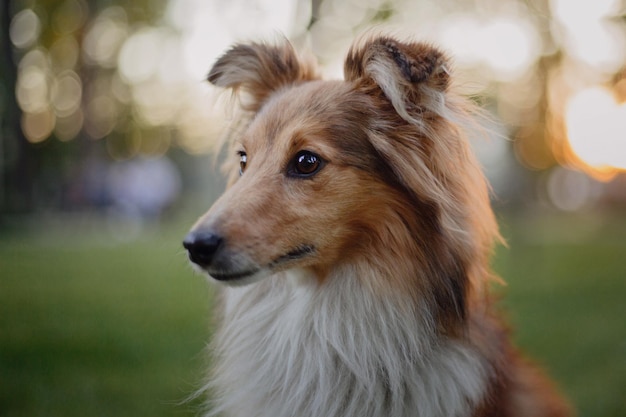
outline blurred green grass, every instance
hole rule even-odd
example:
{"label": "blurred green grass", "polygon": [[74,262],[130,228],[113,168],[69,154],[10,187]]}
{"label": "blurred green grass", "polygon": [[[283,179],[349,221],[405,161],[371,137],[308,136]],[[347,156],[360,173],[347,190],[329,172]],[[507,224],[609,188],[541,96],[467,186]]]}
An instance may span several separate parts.
{"label": "blurred green grass", "polygon": [[542,364],[559,383],[576,408],[580,417],[626,417],[626,217],[623,213],[597,213],[584,215],[567,215],[511,216],[502,221],[510,248],[500,250],[496,259],[496,269],[508,284],[502,289],[505,312],[514,329],[517,342],[532,357]]}
{"label": "blurred green grass", "polygon": [[92,230],[53,227],[54,232],[0,239],[0,416],[180,416],[197,414],[198,402],[183,402],[199,385],[206,362],[203,348],[208,338],[210,293],[204,278],[191,272],[180,244],[184,229],[166,235],[154,232],[137,240],[126,242],[115,241],[103,227],[101,235]]}
{"label": "blurred green grass", "polygon": [[[199,386],[206,364],[205,345],[210,335],[210,289],[203,278],[191,272],[179,243],[189,222],[176,222],[160,228],[151,228],[132,241],[116,241],[103,227],[40,223],[28,233],[0,233],[0,416],[189,416],[197,414],[201,401],[183,401]],[[624,391],[626,384],[626,218],[619,216],[584,218],[507,215],[502,220],[510,248],[499,250],[495,267],[508,284],[499,288],[518,343],[550,372],[577,407],[580,417],[614,417],[626,415]]]}

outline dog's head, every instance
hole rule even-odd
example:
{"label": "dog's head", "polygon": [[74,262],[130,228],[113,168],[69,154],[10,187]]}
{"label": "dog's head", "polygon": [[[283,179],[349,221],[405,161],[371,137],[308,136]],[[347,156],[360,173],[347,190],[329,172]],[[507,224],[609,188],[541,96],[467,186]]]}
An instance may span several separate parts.
{"label": "dog's head", "polygon": [[[317,78],[315,67],[300,60],[289,43],[236,45],[218,60],[209,74],[209,82],[244,93],[248,100],[244,106],[252,115],[249,124],[235,140],[231,157],[236,163],[236,177],[211,209],[195,224],[184,243],[192,261],[216,279],[235,284],[246,283],[288,268],[306,268],[322,279],[335,267],[358,258],[387,265],[390,278],[406,275],[413,261],[432,275],[468,274],[467,258],[483,256],[497,233],[488,200],[484,179],[469,151],[460,125],[464,110],[448,92],[450,68],[445,56],[436,48],[422,43],[402,43],[387,36],[366,39],[352,47],[345,62],[345,81],[322,81]],[[461,291],[465,284],[449,284]]]}

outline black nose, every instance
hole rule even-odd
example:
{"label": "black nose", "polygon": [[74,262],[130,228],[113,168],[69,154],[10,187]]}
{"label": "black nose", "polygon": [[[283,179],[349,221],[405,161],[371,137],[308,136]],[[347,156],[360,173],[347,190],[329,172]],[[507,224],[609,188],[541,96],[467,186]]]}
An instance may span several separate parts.
{"label": "black nose", "polygon": [[191,232],[184,238],[183,245],[188,252],[190,260],[200,266],[204,266],[205,267],[211,265],[213,259],[223,242],[223,238],[215,233],[209,232]]}

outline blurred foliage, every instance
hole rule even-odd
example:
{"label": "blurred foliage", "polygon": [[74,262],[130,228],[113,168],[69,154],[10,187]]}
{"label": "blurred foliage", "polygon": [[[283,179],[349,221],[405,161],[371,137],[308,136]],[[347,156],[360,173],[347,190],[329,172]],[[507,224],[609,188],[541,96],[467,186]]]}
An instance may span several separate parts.
{"label": "blurred foliage", "polygon": [[[436,1],[382,0],[354,1],[322,0],[233,1],[167,0],[152,1],[22,0],[2,3],[2,78],[0,82],[0,212],[97,207],[113,204],[115,190],[105,180],[95,185],[82,179],[107,175],[109,165],[138,158],[174,158],[179,168],[188,164],[189,156],[209,152],[228,121],[214,90],[203,79],[212,61],[231,43],[238,40],[272,38],[278,30],[291,38],[297,46],[311,49],[331,77],[340,73],[341,58],[354,37],[372,27],[397,29],[417,38],[435,41],[451,52],[455,59],[457,81],[469,96],[477,97],[503,123],[493,128],[497,136],[514,139],[503,145],[482,148],[481,156],[497,191],[512,202],[547,196],[547,201],[562,209],[578,209],[601,200],[626,201],[624,186],[613,185],[607,199],[604,185],[588,184],[579,176],[562,173],[561,166],[568,171],[581,171],[598,181],[613,181],[626,166],[626,103],[626,23],[626,5],[623,0],[573,2],[566,0],[454,0]],[[568,194],[565,203],[550,192],[550,181],[561,187],[591,187],[585,198],[577,202]]]}

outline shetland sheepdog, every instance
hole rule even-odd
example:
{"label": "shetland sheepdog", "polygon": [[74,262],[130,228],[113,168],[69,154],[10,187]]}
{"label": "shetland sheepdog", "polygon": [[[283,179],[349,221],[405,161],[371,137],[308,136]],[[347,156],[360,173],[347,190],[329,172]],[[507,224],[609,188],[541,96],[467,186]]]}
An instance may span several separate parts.
{"label": "shetland sheepdog", "polygon": [[571,411],[541,371],[527,361],[515,350],[487,292],[494,278],[489,259],[500,236],[490,204],[487,183],[467,141],[468,131],[474,125],[472,107],[452,90],[450,61],[439,49],[428,44],[401,41],[389,36],[371,35],[353,44],[344,63],[344,80],[322,81],[314,63],[299,56],[289,42],[237,44],[217,60],[207,78],[213,84],[236,92],[246,116],[232,142],[230,181],[225,192],[192,228],[183,243],[194,266],[222,284],[218,306],[219,325],[213,340],[214,364],[206,389],[213,398],[209,414],[236,417],[563,417]]}

